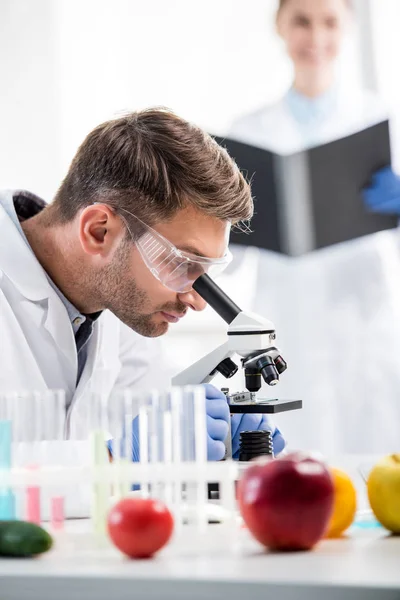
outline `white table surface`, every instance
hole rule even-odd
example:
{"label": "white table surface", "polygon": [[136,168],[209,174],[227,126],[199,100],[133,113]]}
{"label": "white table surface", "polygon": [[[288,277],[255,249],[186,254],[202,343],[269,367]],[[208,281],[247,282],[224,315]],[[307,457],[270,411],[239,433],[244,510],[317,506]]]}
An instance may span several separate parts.
{"label": "white table surface", "polygon": [[400,538],[389,536],[383,529],[353,530],[346,539],[322,541],[312,552],[290,553],[267,553],[243,530],[238,533],[221,525],[209,525],[206,533],[199,536],[187,527],[155,559],[135,561],[127,560],[105,540],[95,541],[94,537],[87,533],[88,524],[83,521],[69,524],[65,533],[57,535],[54,549],[40,558],[19,560],[0,559],[0,600],[115,600],[135,599],[158,600],[242,599],[249,600],[321,600],[400,600]]}

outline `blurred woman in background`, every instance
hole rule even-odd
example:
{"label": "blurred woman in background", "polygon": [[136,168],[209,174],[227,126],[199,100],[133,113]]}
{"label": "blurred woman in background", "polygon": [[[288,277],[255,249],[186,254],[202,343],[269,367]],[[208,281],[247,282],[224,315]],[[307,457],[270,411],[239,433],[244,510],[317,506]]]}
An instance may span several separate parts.
{"label": "blurred woman in background", "polygon": [[340,82],[336,72],[336,63],[341,53],[344,40],[351,27],[353,16],[352,0],[280,0],[276,18],[276,29],[284,43],[286,51],[293,65],[293,81],[290,88],[279,102],[263,107],[237,120],[232,126],[229,136],[241,141],[263,147],[282,154],[299,150],[334,140],[364,128],[385,117],[383,106],[375,95],[356,86],[349,87]]}
{"label": "blurred woman in background", "polygon": [[[304,398],[303,411],[280,415],[280,423],[290,446],[319,450],[326,454],[391,452],[398,446],[400,411],[400,276],[398,232],[392,230],[323,249],[298,258],[290,258],[260,249],[255,298],[252,309],[275,322],[278,343],[288,363],[288,370],[277,389],[280,398]],[[355,86],[343,86],[336,74],[336,63],[353,17],[351,0],[280,0],[275,25],[293,65],[294,77],[290,89],[278,103],[264,107],[237,120],[226,136],[283,154],[294,152],[337,139],[385,119],[385,112],[376,96]],[[233,246],[237,258],[244,250]]]}

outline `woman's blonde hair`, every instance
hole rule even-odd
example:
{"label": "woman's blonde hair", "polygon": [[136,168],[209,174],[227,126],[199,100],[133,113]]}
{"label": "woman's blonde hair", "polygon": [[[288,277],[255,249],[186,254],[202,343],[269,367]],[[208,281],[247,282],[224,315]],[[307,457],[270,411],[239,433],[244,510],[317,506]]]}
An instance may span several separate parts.
{"label": "woman's blonde hair", "polygon": [[[278,8],[277,12],[279,13],[279,12],[289,0],[279,0]],[[353,0],[344,0],[350,10],[354,8],[353,4]]]}

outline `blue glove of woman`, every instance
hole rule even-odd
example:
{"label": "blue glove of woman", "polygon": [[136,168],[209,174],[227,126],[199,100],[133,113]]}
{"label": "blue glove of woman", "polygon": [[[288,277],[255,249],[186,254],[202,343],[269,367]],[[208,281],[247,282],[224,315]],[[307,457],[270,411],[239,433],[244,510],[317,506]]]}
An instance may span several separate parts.
{"label": "blue glove of woman", "polygon": [[366,208],[372,212],[387,215],[396,215],[400,216],[400,177],[394,173],[391,167],[386,167],[373,173],[371,184],[362,191],[363,198]]}
{"label": "blue glove of woman", "polygon": [[284,448],[286,443],[279,429],[275,427],[273,423],[266,414],[254,414],[233,414],[231,420],[232,442],[232,456],[235,460],[239,458],[240,437],[240,433],[244,431],[266,430],[271,432],[272,436],[274,456],[275,456],[281,452]]}

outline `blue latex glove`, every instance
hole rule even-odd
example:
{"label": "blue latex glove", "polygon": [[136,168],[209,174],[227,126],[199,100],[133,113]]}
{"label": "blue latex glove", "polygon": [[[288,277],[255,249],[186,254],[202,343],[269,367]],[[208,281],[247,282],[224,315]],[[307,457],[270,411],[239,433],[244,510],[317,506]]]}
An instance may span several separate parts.
{"label": "blue latex glove", "polygon": [[[205,384],[206,399],[207,429],[207,454],[208,460],[217,461],[223,459],[225,455],[225,446],[224,442],[227,436],[229,429],[230,412],[226,397],[219,389],[210,384]],[[236,460],[239,456],[240,432],[253,430],[267,430],[271,431],[273,438],[274,455],[279,454],[285,446],[285,441],[280,431],[273,424],[266,415],[248,414],[236,414],[232,416],[231,424],[232,432],[232,455]],[[135,463],[140,460],[139,435],[139,416],[133,420],[132,429],[132,459]],[[108,448],[112,454],[112,441],[108,441]]]}
{"label": "blue latex glove", "polygon": [[272,436],[274,454],[275,456],[283,450],[285,446],[285,441],[279,429],[275,427],[273,423],[266,414],[233,414],[231,422],[232,440],[232,456],[235,460],[239,458],[240,437],[240,433],[244,431],[266,430],[271,432]]}
{"label": "blue latex glove", "polygon": [[212,460],[217,461],[223,459],[225,455],[225,447],[224,442],[228,434],[229,428],[229,423],[230,415],[229,408],[225,394],[211,384],[205,384],[206,398],[207,428],[207,454],[208,460]]}
{"label": "blue latex glove", "polygon": [[[224,441],[228,435],[230,414],[226,397],[222,392],[210,384],[205,384],[206,399],[207,451],[208,460],[221,460],[225,454],[225,448]],[[133,420],[132,427],[132,460],[137,463],[140,459],[139,432],[139,418],[138,416]],[[108,448],[112,455],[112,439],[108,443]]]}
{"label": "blue latex glove", "polygon": [[[225,448],[224,441],[228,432],[229,406],[223,393],[212,385],[206,383],[207,409],[208,453],[208,460],[221,460],[225,454]],[[232,450],[232,458],[239,459],[240,433],[244,431],[266,430],[271,431],[273,442],[274,455],[278,454],[285,448],[285,441],[279,429],[277,429],[267,415],[253,414],[233,414],[231,418]]]}
{"label": "blue latex glove", "polygon": [[[132,461],[137,462],[141,461],[140,460],[139,435],[139,417],[137,416],[132,422]],[[107,441],[107,448],[111,455],[113,455],[113,439]],[[124,447],[123,440],[121,440],[121,455],[124,451]]]}
{"label": "blue latex glove", "polygon": [[362,191],[363,198],[366,208],[371,212],[388,215],[396,215],[400,216],[400,177],[394,173],[391,167],[386,167],[373,174],[371,184]]}

